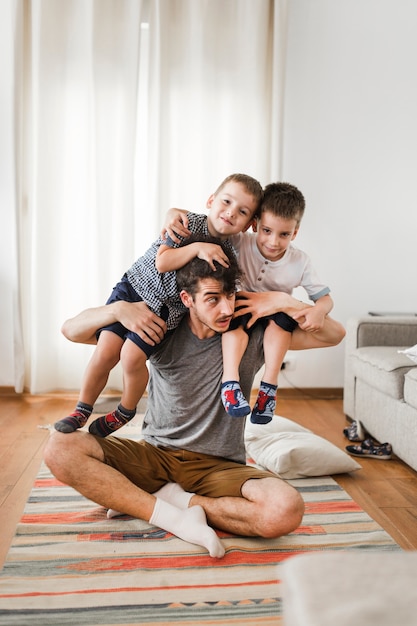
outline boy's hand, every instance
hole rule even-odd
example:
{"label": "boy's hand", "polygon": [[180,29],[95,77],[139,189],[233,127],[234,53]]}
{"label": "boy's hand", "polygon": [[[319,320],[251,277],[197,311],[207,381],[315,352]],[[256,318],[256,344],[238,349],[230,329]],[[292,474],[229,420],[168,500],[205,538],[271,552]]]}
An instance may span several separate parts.
{"label": "boy's hand", "polygon": [[210,243],[199,242],[195,244],[199,246],[197,257],[201,259],[206,261],[210,266],[213,271],[216,271],[216,267],[213,262],[215,261],[224,267],[229,267],[229,262],[227,256],[219,245]]}
{"label": "boy's hand", "polygon": [[166,239],[168,235],[175,243],[181,243],[182,239],[179,237],[188,238],[191,234],[188,228],[188,222],[187,211],[176,208],[170,208],[166,215],[166,219],[163,227],[161,231],[161,238]]}
{"label": "boy's hand", "polygon": [[298,311],[297,313],[292,316],[298,323],[301,329],[307,332],[314,332],[322,329],[324,325],[325,316],[322,311],[318,310],[315,306],[309,306],[303,310]]}

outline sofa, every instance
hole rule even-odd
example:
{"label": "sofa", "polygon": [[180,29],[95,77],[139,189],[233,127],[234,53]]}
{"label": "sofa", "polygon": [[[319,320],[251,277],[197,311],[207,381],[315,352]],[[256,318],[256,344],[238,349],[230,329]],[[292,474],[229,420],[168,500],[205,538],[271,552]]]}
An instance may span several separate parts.
{"label": "sofa", "polygon": [[[377,441],[381,443],[389,442],[392,446],[394,454],[415,470],[417,470],[417,366],[415,360],[417,337],[417,315],[364,315],[349,320],[346,326],[344,387],[344,412],[348,418],[360,421],[367,432]],[[408,354],[399,352],[408,349]]]}
{"label": "sofa", "polygon": [[295,556],[284,561],[279,570],[279,575],[283,584],[283,606],[284,626],[374,626],[416,626],[417,596],[415,590],[415,573],[417,569],[417,555],[416,551],[400,552],[370,552],[362,548],[350,551],[340,550],[328,551],[324,550]]}

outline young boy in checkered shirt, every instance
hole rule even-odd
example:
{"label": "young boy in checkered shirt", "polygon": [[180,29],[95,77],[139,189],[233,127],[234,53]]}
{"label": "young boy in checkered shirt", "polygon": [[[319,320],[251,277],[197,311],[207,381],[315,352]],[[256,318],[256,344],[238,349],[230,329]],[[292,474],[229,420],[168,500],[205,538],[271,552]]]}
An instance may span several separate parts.
{"label": "young boy in checkered shirt", "polygon": [[[89,431],[96,436],[105,437],[122,427],[135,416],[137,405],[146,388],[149,376],[146,362],[154,348],[137,334],[124,327],[120,322],[97,330],[97,345],[85,373],[77,404],[73,413],[55,423],[55,429],[61,432],[70,433],[84,426],[92,413],[94,404],[107,383],[110,371],[120,360],[123,370],[123,389],[120,403],[114,411],[98,418],[90,424]],[[173,330],[179,323],[186,310],[179,297],[175,271],[164,272],[158,261],[167,250],[182,245],[169,238],[160,237],[130,268],[115,287],[106,304],[119,300],[134,302],[144,301],[152,311],[164,320],[168,331]],[[192,234],[218,238],[224,240],[245,230],[250,226],[262,198],[262,187],[258,181],[244,174],[232,174],[225,179],[207,201],[208,215],[189,214],[190,218],[188,227]],[[185,246],[178,268],[195,257],[203,258],[214,267],[214,261],[227,265],[227,257],[218,245],[199,241]],[[233,245],[228,242],[233,252]]]}

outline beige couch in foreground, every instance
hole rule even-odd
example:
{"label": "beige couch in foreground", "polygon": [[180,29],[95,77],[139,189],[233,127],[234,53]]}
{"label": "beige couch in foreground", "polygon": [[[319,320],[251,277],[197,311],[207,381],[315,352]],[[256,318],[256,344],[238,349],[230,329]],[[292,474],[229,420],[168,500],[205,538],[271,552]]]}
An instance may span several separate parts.
{"label": "beige couch in foreground", "polygon": [[284,626],[415,626],[417,622],[417,597],[415,583],[417,567],[417,552],[392,553],[386,552],[374,553],[363,550],[350,551],[326,551],[301,555],[286,560],[280,568],[283,586],[283,604]]}
{"label": "beige couch in foreground", "polygon": [[393,452],[413,469],[417,471],[417,367],[408,356],[397,351],[417,345],[417,315],[403,315],[375,316],[367,315],[349,320],[346,327],[345,354],[344,411],[349,418],[359,420],[371,436],[381,443],[388,442],[393,446]]}

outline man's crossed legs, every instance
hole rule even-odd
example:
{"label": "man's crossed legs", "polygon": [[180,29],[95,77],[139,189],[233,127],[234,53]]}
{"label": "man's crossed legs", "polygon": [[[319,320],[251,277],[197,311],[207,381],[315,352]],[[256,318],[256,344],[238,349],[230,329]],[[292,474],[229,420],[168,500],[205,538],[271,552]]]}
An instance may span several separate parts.
{"label": "man's crossed legs", "polygon": [[224,554],[224,548],[212,527],[243,536],[278,537],[294,531],[301,522],[304,510],[303,500],[295,489],[269,472],[208,456],[180,450],[159,449],[143,441],[139,442],[113,437],[102,439],[81,431],[65,434],[56,431],[52,433],[44,452],[45,461],[56,478],[72,487],[89,499],[106,508],[148,521],[186,541],[206,548],[212,557],[221,558]]}

